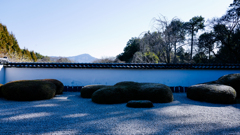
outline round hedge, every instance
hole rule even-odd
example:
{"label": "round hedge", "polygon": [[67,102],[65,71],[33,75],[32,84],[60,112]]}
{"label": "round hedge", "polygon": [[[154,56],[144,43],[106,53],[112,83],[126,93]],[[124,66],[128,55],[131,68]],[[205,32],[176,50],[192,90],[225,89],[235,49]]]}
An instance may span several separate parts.
{"label": "round hedge", "polygon": [[127,97],[123,96],[126,94],[123,94],[123,89],[124,89],[123,87],[115,86],[107,86],[109,87],[105,87],[100,89],[96,91],[92,94],[92,101],[96,103],[104,104],[108,104],[123,103],[128,101]]}
{"label": "round hedge", "polygon": [[102,88],[96,91],[92,94],[92,101],[96,103],[106,104],[123,103],[127,102],[131,100],[149,100],[153,102],[160,103],[166,103],[171,102],[173,101],[173,97],[171,89],[168,86],[161,84],[143,83],[129,82],[121,82],[111,86]]}
{"label": "round hedge", "polygon": [[50,99],[54,97],[56,93],[56,85],[48,81],[36,80],[20,80],[22,81],[17,81],[6,83],[8,84],[3,85],[2,90],[3,97],[9,100],[25,101],[42,100],[46,99]]}
{"label": "round hedge", "polygon": [[42,81],[47,81],[52,83],[56,85],[56,95],[61,94],[63,93],[64,87],[63,83],[61,81],[54,79],[42,79]]}
{"label": "round hedge", "polygon": [[217,83],[220,84],[227,85],[232,87],[236,90],[237,94],[237,97],[240,97],[240,73],[235,73],[237,74],[228,74],[221,77],[217,80]]}
{"label": "round hedge", "polygon": [[155,103],[165,103],[172,102],[173,100],[173,95],[171,89],[167,86],[163,84],[158,84],[150,83],[148,84],[146,83],[142,85],[141,86],[139,90],[139,95],[140,93],[139,97],[144,100],[149,100]]}
{"label": "round hedge", "polygon": [[127,106],[126,104],[127,107],[140,108],[149,108],[153,107],[153,103],[151,101],[147,100],[130,100],[132,101],[128,101]]}
{"label": "round hedge", "polygon": [[218,84],[197,84],[199,85],[194,85],[189,87],[187,91],[187,97],[190,99],[200,101],[204,101],[212,103],[216,103],[229,104],[234,103],[236,98],[236,91],[230,86]]}
{"label": "round hedge", "polygon": [[104,87],[106,87],[106,85],[88,85],[83,87],[82,86],[81,93],[81,97],[86,98],[91,98],[92,94],[96,91]]}

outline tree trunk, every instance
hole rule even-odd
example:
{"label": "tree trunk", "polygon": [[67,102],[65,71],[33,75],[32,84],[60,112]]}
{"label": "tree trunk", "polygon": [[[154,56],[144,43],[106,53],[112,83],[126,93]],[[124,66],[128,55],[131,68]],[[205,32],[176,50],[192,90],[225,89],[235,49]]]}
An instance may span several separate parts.
{"label": "tree trunk", "polygon": [[176,42],[174,42],[174,63],[178,62],[177,61],[176,56]]}
{"label": "tree trunk", "polygon": [[192,29],[191,33],[192,31],[191,36],[191,59],[190,57],[191,61],[193,57],[192,58],[193,52],[193,42],[194,30]]}
{"label": "tree trunk", "polygon": [[210,61],[210,47],[208,48],[209,50],[208,49],[209,54],[209,58],[208,56],[209,63]]}

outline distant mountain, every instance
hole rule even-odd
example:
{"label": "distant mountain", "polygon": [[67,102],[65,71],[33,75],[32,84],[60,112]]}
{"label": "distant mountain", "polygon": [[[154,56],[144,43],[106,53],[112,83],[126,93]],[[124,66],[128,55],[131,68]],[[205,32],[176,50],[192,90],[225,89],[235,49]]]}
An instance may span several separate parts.
{"label": "distant mountain", "polygon": [[56,61],[61,58],[68,58],[66,59],[70,60],[74,62],[81,63],[90,63],[94,61],[95,60],[97,60],[97,58],[90,56],[92,55],[86,54],[82,54],[80,55],[68,57],[54,56],[49,56],[51,61]]}
{"label": "distant mountain", "polygon": [[97,60],[97,58],[90,56],[92,55],[86,54],[82,54],[80,55],[68,57],[65,57],[73,61],[81,63],[90,63],[94,61],[95,60]]}

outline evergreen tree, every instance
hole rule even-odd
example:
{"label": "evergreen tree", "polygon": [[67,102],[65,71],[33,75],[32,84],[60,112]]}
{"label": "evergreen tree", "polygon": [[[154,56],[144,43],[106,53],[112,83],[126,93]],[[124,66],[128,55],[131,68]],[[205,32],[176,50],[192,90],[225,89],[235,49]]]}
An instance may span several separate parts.
{"label": "evergreen tree", "polygon": [[34,62],[37,62],[37,57],[35,53],[33,52],[35,51],[30,51],[31,57]]}
{"label": "evergreen tree", "polygon": [[185,28],[190,36],[191,36],[191,60],[193,56],[193,41],[194,37],[198,31],[199,30],[204,29],[205,25],[204,24],[205,21],[203,17],[201,16],[196,16],[194,17],[184,24],[185,26]]}

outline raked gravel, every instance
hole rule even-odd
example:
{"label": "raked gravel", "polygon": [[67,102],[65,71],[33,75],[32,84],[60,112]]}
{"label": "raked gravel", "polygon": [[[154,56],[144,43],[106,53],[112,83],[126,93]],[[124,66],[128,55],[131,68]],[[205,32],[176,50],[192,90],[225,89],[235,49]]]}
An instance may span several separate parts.
{"label": "raked gravel", "polygon": [[154,103],[154,108],[130,108],[126,107],[126,103],[120,104],[113,104],[109,105],[92,103],[91,99],[85,99],[80,97],[80,93],[76,92],[64,92],[64,93],[49,100],[21,102],[17,101],[10,101],[0,98],[0,135],[9,134],[47,134],[113,134],[127,135],[134,134],[211,134],[240,134],[240,104],[233,104],[229,105],[208,103],[204,102],[194,101],[187,98],[185,93],[174,93],[174,101],[170,103]]}

